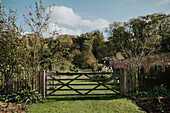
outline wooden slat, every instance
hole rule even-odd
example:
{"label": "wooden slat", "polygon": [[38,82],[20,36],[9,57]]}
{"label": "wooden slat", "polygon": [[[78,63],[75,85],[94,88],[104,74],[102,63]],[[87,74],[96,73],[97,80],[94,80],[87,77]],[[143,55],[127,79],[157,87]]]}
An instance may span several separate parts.
{"label": "wooden slat", "polygon": [[90,95],[88,96],[93,95],[115,95],[115,93],[107,93],[105,94],[81,94],[83,95],[77,94],[57,94],[47,95],[50,96],[79,96]]}
{"label": "wooden slat", "polygon": [[[83,85],[99,85],[97,84],[67,84],[70,85],[76,86]],[[64,84],[46,84],[49,86],[57,86],[62,85]],[[118,85],[121,83],[112,83],[108,84],[104,84],[107,85],[115,85],[113,86]]]}
{"label": "wooden slat", "polygon": [[[107,89],[59,89],[56,91],[67,91],[80,90],[109,90]],[[46,89],[49,91],[53,91],[55,89]]]}
{"label": "wooden slat", "polygon": [[46,79],[49,81],[57,81],[62,80],[62,81],[75,80],[86,80],[99,81],[103,81],[108,80],[103,78],[103,79],[98,78],[98,79],[93,78],[95,79]]}
{"label": "wooden slat", "polygon": [[97,73],[46,73],[47,76],[52,75],[75,75],[86,74],[90,75],[103,74],[114,74],[111,72],[104,73],[100,72],[95,72]]}

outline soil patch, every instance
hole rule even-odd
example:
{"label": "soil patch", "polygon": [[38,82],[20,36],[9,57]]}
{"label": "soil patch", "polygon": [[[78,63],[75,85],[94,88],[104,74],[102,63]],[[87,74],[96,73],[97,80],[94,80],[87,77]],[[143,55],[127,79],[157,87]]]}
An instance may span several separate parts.
{"label": "soil patch", "polygon": [[142,109],[140,110],[143,110],[150,113],[162,113],[160,112],[166,113],[170,113],[170,98],[161,97],[157,97],[151,98],[152,97],[147,97],[145,98],[138,98],[134,99],[135,103]]}
{"label": "soil patch", "polygon": [[25,112],[27,109],[27,105],[26,104],[22,104],[10,103],[0,103],[0,113],[25,113]]}

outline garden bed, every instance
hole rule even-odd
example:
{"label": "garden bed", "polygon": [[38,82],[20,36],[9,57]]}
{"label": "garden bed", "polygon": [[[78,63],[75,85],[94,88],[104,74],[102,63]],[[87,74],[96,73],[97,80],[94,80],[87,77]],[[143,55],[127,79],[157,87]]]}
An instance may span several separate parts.
{"label": "garden bed", "polygon": [[170,113],[170,98],[160,97],[153,97],[155,98],[151,97],[145,97],[147,98],[142,97],[144,98],[138,98],[134,99],[135,103],[142,109],[140,110],[143,110],[150,113],[158,113],[162,112],[166,113]]}
{"label": "garden bed", "polygon": [[1,103],[0,101],[0,113],[24,113],[27,109],[27,105],[26,104],[22,104],[10,103]]}

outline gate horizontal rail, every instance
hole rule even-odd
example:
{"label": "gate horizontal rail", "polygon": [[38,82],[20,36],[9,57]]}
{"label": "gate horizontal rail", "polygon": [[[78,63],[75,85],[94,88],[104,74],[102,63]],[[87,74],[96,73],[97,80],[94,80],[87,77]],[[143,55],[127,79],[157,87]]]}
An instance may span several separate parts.
{"label": "gate horizontal rail", "polygon": [[73,80],[86,80],[99,81],[106,81],[108,79],[47,79],[49,82],[49,80],[53,81],[57,81],[62,80],[62,81]]}
{"label": "gate horizontal rail", "polygon": [[[52,95],[49,96],[83,96],[88,95],[86,94],[54,94]],[[99,96],[104,95],[113,95],[113,93],[109,93],[105,94],[88,94],[89,95],[101,95]]]}
{"label": "gate horizontal rail", "polygon": [[[82,85],[99,85],[97,84],[68,84],[71,85],[76,86],[79,85],[77,86]],[[109,84],[104,84],[107,85],[112,85],[113,86],[120,85],[120,83],[111,83]],[[58,86],[63,84],[46,84],[49,86]]]}
{"label": "gate horizontal rail", "polygon": [[46,73],[47,76],[52,75],[77,75],[84,74],[82,75],[86,74],[90,75],[103,74],[114,74],[111,72],[103,72],[89,73],[72,73],[66,72],[68,73]]}
{"label": "gate horizontal rail", "polygon": [[[92,90],[90,89],[57,89],[60,91],[67,91],[80,90]],[[109,90],[107,89],[92,89],[95,90]],[[51,91],[55,89],[53,89],[48,89],[48,91]],[[115,88],[114,87],[114,89],[115,89]]]}

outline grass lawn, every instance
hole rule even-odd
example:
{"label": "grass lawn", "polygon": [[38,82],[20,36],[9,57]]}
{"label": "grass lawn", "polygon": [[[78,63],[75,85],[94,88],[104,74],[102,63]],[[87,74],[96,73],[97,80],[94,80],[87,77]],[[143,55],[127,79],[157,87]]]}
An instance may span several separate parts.
{"label": "grass lawn", "polygon": [[[28,111],[28,113],[142,113],[142,111],[138,110],[138,108],[132,101],[117,95],[111,95],[107,96],[103,95],[105,96],[77,96],[65,97],[57,96],[59,97],[52,96],[54,97],[50,96],[46,98],[44,103],[34,104],[30,105]],[[81,89],[86,88],[92,88],[95,86],[72,86],[75,88]],[[98,90],[96,91],[92,91],[91,94],[96,93],[109,93],[109,91],[105,90],[104,91]],[[73,82],[74,84],[77,83],[91,83],[93,84],[95,82],[85,81],[78,81],[78,80]],[[75,93],[77,92],[73,92],[63,91],[62,93],[66,94],[71,93]],[[63,87],[63,89],[66,89],[68,87]],[[59,94],[62,92],[57,92],[55,93]],[[101,85],[99,88],[103,88]],[[86,91],[80,91],[83,93]]]}
{"label": "grass lawn", "polygon": [[44,103],[34,104],[33,103],[30,107],[29,105],[28,113],[142,113],[142,111],[138,110],[138,108],[134,103],[133,105],[132,101],[125,98],[123,98],[116,96],[105,96],[87,97],[87,96],[85,97],[63,97],[48,97]]}

